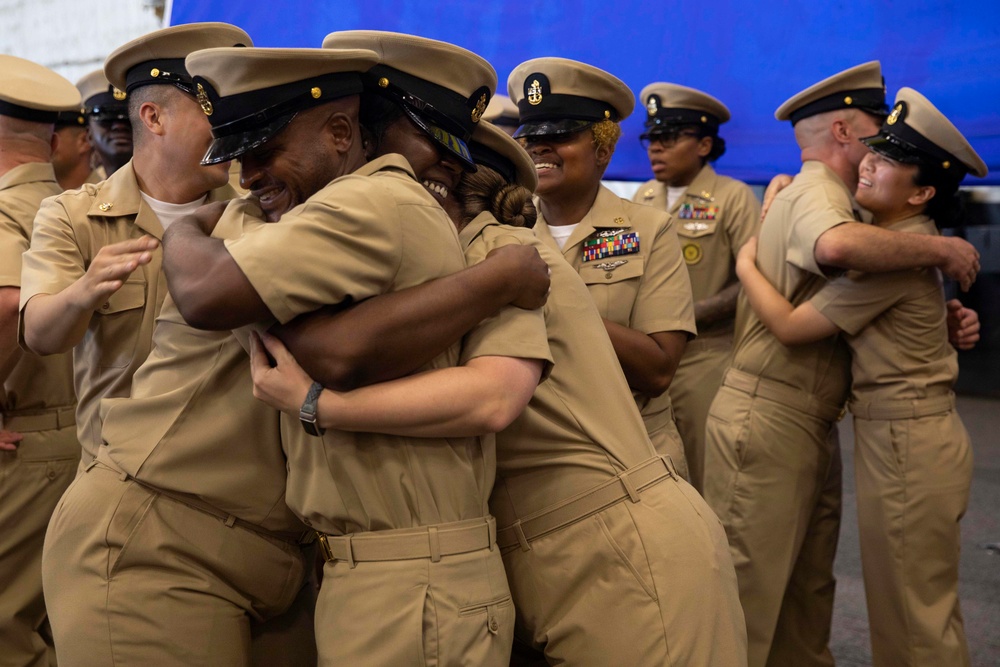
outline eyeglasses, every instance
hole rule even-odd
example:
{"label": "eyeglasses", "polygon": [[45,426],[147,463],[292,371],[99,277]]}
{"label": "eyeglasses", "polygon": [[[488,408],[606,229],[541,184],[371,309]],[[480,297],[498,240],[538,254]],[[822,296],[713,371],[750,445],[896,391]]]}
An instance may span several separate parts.
{"label": "eyeglasses", "polygon": [[701,138],[697,131],[661,131],[641,134],[639,138],[640,143],[644,149],[648,149],[651,145],[656,144],[663,148],[671,148],[685,138]]}

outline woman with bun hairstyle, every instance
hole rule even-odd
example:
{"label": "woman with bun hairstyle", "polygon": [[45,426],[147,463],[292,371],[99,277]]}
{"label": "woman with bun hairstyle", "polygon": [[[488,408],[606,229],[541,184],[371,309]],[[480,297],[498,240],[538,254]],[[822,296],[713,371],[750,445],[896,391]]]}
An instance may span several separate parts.
{"label": "woman with bun hairstyle", "polygon": [[[345,429],[391,428],[406,432],[426,424],[447,425],[451,434],[496,432],[498,474],[490,508],[498,523],[498,540],[518,614],[516,634],[520,642],[543,652],[552,664],[707,665],[746,665],[746,639],[735,576],[722,527],[701,498],[652,447],[597,310],[577,272],[526,227],[536,218],[529,193],[537,178],[530,157],[502,131],[480,122],[470,147],[478,171],[463,175],[451,207],[470,266],[504,244],[534,245],[551,267],[551,292],[540,323],[537,312],[508,307],[469,333],[463,341],[462,363],[475,359],[485,340],[509,341],[511,356],[536,347],[536,336],[545,335],[553,363],[520,414],[502,424],[488,415],[506,387],[465,367],[425,373],[344,393],[325,390],[319,398],[318,419],[322,426]],[[271,369],[259,352],[254,359],[255,393],[276,407],[294,413],[311,381],[275,339],[263,340],[278,365]],[[609,617],[611,606],[628,611]]]}

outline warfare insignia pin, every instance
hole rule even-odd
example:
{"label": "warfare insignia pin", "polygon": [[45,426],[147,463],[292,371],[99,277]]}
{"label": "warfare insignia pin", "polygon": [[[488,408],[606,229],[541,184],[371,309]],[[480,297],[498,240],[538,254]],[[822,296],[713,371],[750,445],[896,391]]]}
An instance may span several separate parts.
{"label": "warfare insignia pin", "polygon": [[698,222],[688,222],[683,225],[685,230],[693,232],[704,231],[710,227],[706,223]]}
{"label": "warfare insignia pin", "polygon": [[628,263],[628,260],[618,260],[611,262],[603,262],[592,266],[592,268],[609,272],[609,273],[622,266]]}
{"label": "warfare insignia pin", "polygon": [[699,244],[693,242],[683,245],[682,252],[685,260],[687,264],[692,265],[696,264],[701,261],[703,255],[702,250]]}
{"label": "warfare insignia pin", "polygon": [[214,108],[203,86],[199,83],[196,88],[196,99],[201,108],[206,115],[206,116],[210,116],[214,113]]}
{"label": "warfare insignia pin", "polygon": [[535,78],[531,83],[527,93],[527,100],[532,106],[536,106],[541,103],[543,96],[541,85],[539,81]]}

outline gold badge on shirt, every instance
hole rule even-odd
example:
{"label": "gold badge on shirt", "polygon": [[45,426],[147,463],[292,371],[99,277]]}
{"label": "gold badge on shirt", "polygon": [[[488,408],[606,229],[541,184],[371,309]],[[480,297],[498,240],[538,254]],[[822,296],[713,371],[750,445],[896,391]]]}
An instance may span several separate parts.
{"label": "gold badge on shirt", "polygon": [[683,256],[687,264],[692,265],[699,263],[704,255],[700,244],[695,242],[691,242],[684,245],[682,249]]}

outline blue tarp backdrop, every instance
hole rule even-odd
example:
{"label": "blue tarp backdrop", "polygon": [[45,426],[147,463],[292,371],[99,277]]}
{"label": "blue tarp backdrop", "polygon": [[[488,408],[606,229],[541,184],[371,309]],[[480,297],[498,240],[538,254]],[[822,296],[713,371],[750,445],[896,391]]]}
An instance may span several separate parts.
{"label": "blue tarp backdrop", "polygon": [[[636,94],[650,81],[668,81],[699,88],[723,100],[734,116],[721,130],[729,148],[716,167],[722,172],[750,182],[766,182],[774,173],[798,171],[798,155],[790,124],[774,121],[773,112],[788,96],[838,71],[872,59],[881,60],[890,98],[905,84],[922,92],[948,116],[966,136],[991,168],[988,179],[967,178],[966,185],[1000,184],[1000,2],[976,0],[915,0],[911,2],[824,0],[793,2],[730,0],[703,0],[699,2],[642,2],[634,0],[590,0],[530,2],[470,1],[287,0],[233,3],[216,0],[172,0],[170,24],[214,20],[230,22],[246,29],[258,46],[319,46],[327,32],[348,29],[377,29],[405,32],[451,42],[474,51],[489,60],[498,72],[500,92],[506,92],[506,76],[519,63],[532,57],[559,56],[580,60],[602,68],[624,80]],[[638,142],[645,111],[640,106],[623,124],[623,137],[606,178],[640,181],[650,177],[645,154]]]}

